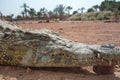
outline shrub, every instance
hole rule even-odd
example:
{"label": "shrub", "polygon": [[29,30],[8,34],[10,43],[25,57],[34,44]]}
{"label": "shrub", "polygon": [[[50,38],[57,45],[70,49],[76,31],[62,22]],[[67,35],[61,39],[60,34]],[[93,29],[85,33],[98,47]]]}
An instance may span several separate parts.
{"label": "shrub", "polygon": [[83,21],[87,21],[88,19],[87,14],[82,14],[81,17],[82,22]]}
{"label": "shrub", "polygon": [[120,16],[120,12],[119,10],[119,14]]}
{"label": "shrub", "polygon": [[84,13],[80,14],[82,13],[76,14],[74,15],[69,18],[69,20],[81,20],[85,21],[92,20],[107,20],[112,19],[113,16],[113,12],[109,11],[105,11],[103,12],[92,12]]}
{"label": "shrub", "polygon": [[99,12],[99,14],[97,16],[97,20],[103,20],[104,18],[103,12]]}
{"label": "shrub", "polygon": [[104,15],[104,19],[107,20],[111,19],[113,15],[112,12],[105,12]]}
{"label": "shrub", "polygon": [[100,12],[96,12],[94,16],[97,17]]}
{"label": "shrub", "polygon": [[88,18],[90,19],[88,20],[93,20],[91,21],[96,20],[96,17],[92,16]]}

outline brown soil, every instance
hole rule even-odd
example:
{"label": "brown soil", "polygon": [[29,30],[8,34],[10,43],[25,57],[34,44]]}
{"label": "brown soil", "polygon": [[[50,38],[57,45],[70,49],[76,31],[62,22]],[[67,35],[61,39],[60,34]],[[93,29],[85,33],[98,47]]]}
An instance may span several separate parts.
{"label": "brown soil", "polygon": [[113,43],[114,44],[120,46],[120,23],[111,23],[97,22],[99,21],[93,22],[71,22],[65,21],[67,22],[61,22],[57,23],[53,22],[49,23],[45,23],[29,22],[20,22],[18,23],[17,21],[17,25],[20,26],[25,27],[23,28],[42,29],[47,29],[57,32],[63,36],[64,37],[71,40],[82,43],[95,44]]}
{"label": "brown soil", "polygon": [[[46,28],[44,29],[49,29],[57,32],[63,36],[64,37],[71,40],[78,42],[90,44],[99,44],[108,43],[112,43],[118,46],[120,46],[120,23],[112,23],[94,22],[61,22],[57,23],[53,22],[49,23],[39,23],[31,21],[27,22],[22,22],[22,21],[20,22],[15,22],[18,26],[22,26],[24,28],[41,29]],[[88,66],[80,68],[43,68],[35,69],[35,68],[31,70],[28,68],[29,69],[17,67],[0,66],[0,80],[120,80],[120,68],[118,68],[116,69],[114,74],[108,75],[98,75],[94,73],[91,66]]]}

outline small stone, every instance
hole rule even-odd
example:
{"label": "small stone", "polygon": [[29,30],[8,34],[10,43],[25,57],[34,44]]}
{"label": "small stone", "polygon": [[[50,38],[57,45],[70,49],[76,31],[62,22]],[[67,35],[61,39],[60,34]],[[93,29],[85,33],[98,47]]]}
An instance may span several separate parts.
{"label": "small stone", "polygon": [[30,73],[32,70],[28,67],[26,70],[27,73]]}

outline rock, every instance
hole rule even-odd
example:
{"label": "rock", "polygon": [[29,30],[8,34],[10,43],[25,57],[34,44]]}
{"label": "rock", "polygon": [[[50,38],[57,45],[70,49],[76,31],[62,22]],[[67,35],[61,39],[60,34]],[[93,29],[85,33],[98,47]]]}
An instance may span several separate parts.
{"label": "rock", "polygon": [[109,65],[111,60],[115,59],[119,61],[120,61],[120,48],[110,44],[104,45],[91,45],[79,43],[65,39],[57,33],[46,29],[40,30],[26,30],[18,27],[14,25],[12,25],[7,22],[0,21],[0,62],[1,65],[12,65],[16,66],[35,67],[75,67],[73,66],[78,67],[82,66],[93,65],[99,63],[105,63]]}
{"label": "rock", "polygon": [[33,71],[29,68],[27,68],[26,71],[27,73],[31,73],[29,72]]}

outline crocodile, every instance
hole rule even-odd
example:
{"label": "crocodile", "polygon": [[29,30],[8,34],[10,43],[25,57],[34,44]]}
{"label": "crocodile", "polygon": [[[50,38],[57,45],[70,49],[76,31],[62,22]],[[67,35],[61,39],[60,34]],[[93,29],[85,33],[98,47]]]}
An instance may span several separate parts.
{"label": "crocodile", "polygon": [[24,29],[15,25],[11,24],[10,22],[2,21],[0,19],[0,65],[20,66],[25,67],[78,67],[89,66],[93,66],[93,71],[98,74],[107,74],[114,73],[114,69],[115,65],[119,64],[120,58],[120,47],[118,47],[113,44],[96,45],[85,44],[72,41],[64,38],[57,33],[50,30],[45,29],[37,30]]}

